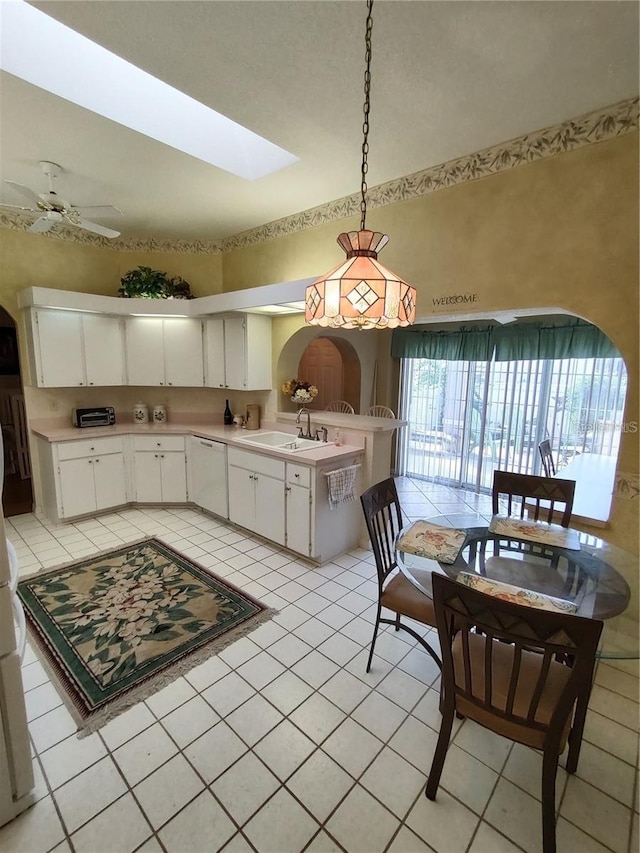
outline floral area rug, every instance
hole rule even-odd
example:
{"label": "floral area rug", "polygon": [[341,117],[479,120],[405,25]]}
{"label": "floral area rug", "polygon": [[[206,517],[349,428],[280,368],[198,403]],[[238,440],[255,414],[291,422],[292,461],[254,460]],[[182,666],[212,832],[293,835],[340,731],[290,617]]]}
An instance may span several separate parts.
{"label": "floral area rug", "polygon": [[42,662],[69,707],[79,727],[79,737],[91,733],[117,715],[274,616],[275,611],[152,538],[25,578],[18,585],[18,594],[24,606],[30,637]]}

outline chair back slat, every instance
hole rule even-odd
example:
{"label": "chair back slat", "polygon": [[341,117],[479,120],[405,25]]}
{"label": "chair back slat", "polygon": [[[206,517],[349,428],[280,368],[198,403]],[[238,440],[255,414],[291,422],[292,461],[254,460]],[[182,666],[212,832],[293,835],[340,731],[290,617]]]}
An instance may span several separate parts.
{"label": "chair back slat", "polygon": [[494,639],[490,633],[486,637],[484,662],[485,680],[484,695],[486,704],[490,707],[492,703],[492,691],[493,677],[493,658],[492,651]]}
{"label": "chair back slat", "polygon": [[542,663],[532,696],[527,719],[528,723],[533,723],[544,689],[548,677],[552,659],[552,654],[550,650],[546,649],[543,656]]}
{"label": "chair back slat", "polygon": [[[516,696],[516,690],[518,682],[518,678],[521,666],[522,648],[518,643],[514,645],[509,685],[506,701],[505,710],[507,716],[513,716],[513,709]],[[495,638],[490,645],[495,644]]]}

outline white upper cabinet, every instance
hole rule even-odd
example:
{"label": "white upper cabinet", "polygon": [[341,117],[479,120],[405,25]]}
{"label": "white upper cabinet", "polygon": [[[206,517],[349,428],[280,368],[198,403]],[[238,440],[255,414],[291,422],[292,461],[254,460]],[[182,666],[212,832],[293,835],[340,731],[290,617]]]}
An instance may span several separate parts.
{"label": "white upper cabinet", "polygon": [[88,384],[99,386],[122,385],[125,381],[125,368],[123,322],[121,318],[95,314],[82,315],[84,352]]}
{"label": "white upper cabinet", "polygon": [[128,374],[128,384],[143,386],[204,386],[203,361],[202,320],[187,318],[127,317],[126,322],[126,343]]}
{"label": "white upper cabinet", "polygon": [[37,387],[63,387],[93,385],[113,386],[124,384],[124,356],[122,319],[112,316],[71,311],[38,309],[30,312],[30,350],[33,378]]}
{"label": "white upper cabinet", "polygon": [[203,336],[202,321],[195,319],[169,318],[163,320],[164,330],[164,352],[166,384],[177,386],[203,386],[204,382],[203,355]]}
{"label": "white upper cabinet", "polygon": [[209,318],[205,319],[205,384],[210,387],[238,390],[259,390],[271,388],[271,319],[260,315],[250,314],[221,318]]}

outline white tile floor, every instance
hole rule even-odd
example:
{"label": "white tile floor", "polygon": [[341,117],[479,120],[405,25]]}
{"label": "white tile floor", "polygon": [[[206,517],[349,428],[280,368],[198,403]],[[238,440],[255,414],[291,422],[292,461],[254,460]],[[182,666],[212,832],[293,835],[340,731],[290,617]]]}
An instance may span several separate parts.
{"label": "white tile floor", "polygon": [[[103,853],[202,851],[297,853],[301,851],[489,853],[542,850],[539,802],[540,755],[500,738],[468,721],[456,724],[436,803],[427,802],[423,792],[439,725],[437,667],[409,635],[386,630],[379,638],[371,674],[364,673],[377,593],[371,552],[356,550],[319,569],[205,515],[186,509],[133,509],[56,528],[28,515],[11,518],[7,526],[24,575],[152,534],[281,611],[278,616],[85,739],[76,739],[74,724],[35,656],[28,649],[23,671],[36,774],[38,803],[0,831],[0,851]],[[638,850],[638,668],[636,662],[599,663],[578,772],[573,778],[558,770],[558,853],[634,852]],[[486,499],[440,486],[398,479],[402,502],[410,518],[490,509]]]}

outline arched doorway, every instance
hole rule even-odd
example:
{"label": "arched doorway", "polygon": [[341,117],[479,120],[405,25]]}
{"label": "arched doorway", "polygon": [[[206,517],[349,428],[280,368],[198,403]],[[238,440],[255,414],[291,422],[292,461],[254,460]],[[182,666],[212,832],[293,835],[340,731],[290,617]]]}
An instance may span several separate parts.
{"label": "arched doorway", "polygon": [[322,410],[331,402],[337,400],[344,400],[352,405],[357,414],[360,410],[361,376],[360,360],[355,350],[346,340],[320,336],[315,338],[308,344],[299,361],[298,375],[317,387],[319,392],[313,403],[315,409]]}
{"label": "arched doorway", "polygon": [[3,447],[4,477],[2,488],[2,504],[5,517],[31,512],[33,507],[33,495],[23,391],[19,360],[16,325],[9,313],[0,306],[0,424]]}

